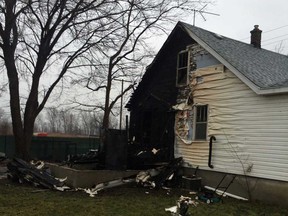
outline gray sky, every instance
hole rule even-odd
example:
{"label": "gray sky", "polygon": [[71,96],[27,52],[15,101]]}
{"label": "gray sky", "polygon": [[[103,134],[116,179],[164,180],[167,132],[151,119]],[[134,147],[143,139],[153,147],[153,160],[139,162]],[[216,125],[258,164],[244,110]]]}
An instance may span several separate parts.
{"label": "gray sky", "polygon": [[[283,54],[288,54],[288,0],[216,0],[214,5],[209,5],[205,10],[209,12],[220,14],[220,16],[216,16],[207,14],[203,14],[207,20],[205,22],[199,14],[196,17],[196,26],[200,27],[213,32],[241,41],[250,43],[250,32],[254,27],[257,24],[262,31],[262,48],[268,49],[274,51],[276,46],[280,46],[281,40],[284,47],[282,51]],[[193,15],[186,20],[182,20],[193,25]]]}
{"label": "gray sky", "polygon": [[[259,28],[263,31],[262,36],[262,48],[268,49],[274,51],[280,44],[282,41],[282,48],[281,53],[288,54],[288,0],[214,0],[215,3],[205,8],[205,11],[219,14],[221,16],[216,16],[207,14],[203,14],[207,20],[205,21],[198,13],[195,20],[197,26],[234,39],[249,43],[250,41],[250,31],[253,29],[255,24],[259,25]],[[153,47],[160,47],[168,36],[165,36],[158,40],[157,41],[157,45]],[[185,20],[180,20],[188,23],[193,24],[193,14]],[[72,87],[70,92],[61,96],[67,98],[71,97],[71,91],[75,90]],[[48,106],[55,103],[52,97],[49,101]],[[5,101],[8,108],[8,98],[5,100],[2,96],[2,102]],[[2,74],[0,77],[2,79],[4,78]]]}

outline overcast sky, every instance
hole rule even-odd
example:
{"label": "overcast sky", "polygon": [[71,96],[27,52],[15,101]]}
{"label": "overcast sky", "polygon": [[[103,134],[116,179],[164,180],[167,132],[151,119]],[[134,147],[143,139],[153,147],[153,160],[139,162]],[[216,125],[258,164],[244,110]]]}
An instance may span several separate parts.
{"label": "overcast sky", "polygon": [[[214,5],[209,5],[206,11],[218,14],[221,16],[216,16],[207,14],[203,14],[207,20],[205,22],[199,14],[196,17],[196,26],[209,30],[234,39],[250,43],[250,32],[254,27],[257,24],[262,31],[262,48],[273,50],[282,42],[284,47],[283,54],[288,54],[288,0],[216,0]],[[193,24],[193,15],[184,21]]]}
{"label": "overcast sky", "polygon": [[[205,9],[205,11],[218,14],[219,16],[204,14],[206,21],[198,14],[195,21],[196,25],[197,26],[222,35],[245,42],[250,43],[250,32],[254,27],[257,24],[262,31],[262,48],[273,50],[280,45],[282,41],[282,48],[281,53],[288,55],[288,0],[213,0],[215,1],[214,5],[209,5]],[[166,35],[160,39],[155,47],[160,47],[167,37]],[[188,23],[193,24],[193,14],[185,20],[180,20]],[[8,103],[8,98],[6,102]]]}

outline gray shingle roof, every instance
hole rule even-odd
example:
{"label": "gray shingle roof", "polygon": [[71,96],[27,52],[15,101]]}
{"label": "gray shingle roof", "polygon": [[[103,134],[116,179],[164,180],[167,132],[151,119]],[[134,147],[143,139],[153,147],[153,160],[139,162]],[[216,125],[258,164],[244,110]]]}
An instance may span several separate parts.
{"label": "gray shingle roof", "polygon": [[288,87],[288,56],[277,53],[263,49],[255,48],[253,45],[245,43],[219,35],[197,27],[181,22],[180,24],[189,31],[190,31],[199,38],[209,47],[213,50],[235,68],[244,76],[253,83],[261,90],[274,89]]}

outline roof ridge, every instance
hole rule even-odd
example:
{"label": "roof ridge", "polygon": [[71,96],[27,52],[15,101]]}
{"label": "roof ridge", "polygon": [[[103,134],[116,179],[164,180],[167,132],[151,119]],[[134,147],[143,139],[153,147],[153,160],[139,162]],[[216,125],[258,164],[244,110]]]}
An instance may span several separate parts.
{"label": "roof ridge", "polygon": [[[219,35],[224,38],[235,41],[235,42],[250,46],[254,46],[249,43],[244,42],[230,37],[228,37],[224,35],[220,34],[216,32],[213,32],[209,30],[196,26],[191,25],[191,24],[180,21],[178,23],[182,24],[180,25],[185,25],[189,28],[192,29],[190,28],[194,29],[192,28],[200,29],[201,31],[205,31],[207,32],[215,35],[215,34]],[[273,51],[263,48],[255,48],[257,49],[264,50],[262,51],[268,52],[288,58],[288,55],[286,54],[276,53],[278,52]]]}

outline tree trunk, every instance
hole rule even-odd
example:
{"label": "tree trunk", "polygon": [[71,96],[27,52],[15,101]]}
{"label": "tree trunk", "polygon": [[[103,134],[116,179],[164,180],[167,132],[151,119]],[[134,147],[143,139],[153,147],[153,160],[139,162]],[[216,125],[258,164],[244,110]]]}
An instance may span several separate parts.
{"label": "tree trunk", "polygon": [[12,62],[11,59],[14,59],[14,51],[8,48],[4,49],[5,63],[7,69],[7,73],[9,80],[10,102],[10,109],[12,121],[13,132],[15,140],[15,150],[16,156],[21,158],[26,159],[28,158],[27,149],[25,143],[21,114],[19,90],[19,83],[17,71],[17,70],[13,60]]}
{"label": "tree trunk", "polygon": [[11,115],[12,119],[13,133],[15,140],[15,156],[21,158],[25,160],[30,160],[29,152],[32,138],[33,134],[34,124],[37,114],[38,102],[38,88],[39,78],[34,76],[34,78],[30,94],[27,101],[25,110],[24,115],[24,121],[22,120],[21,111],[20,101],[19,86],[19,82],[17,70],[15,64],[15,62],[10,60],[14,58],[14,53],[13,49],[6,48],[4,53],[5,59],[5,64],[7,69],[7,73],[9,80],[10,101],[10,105]]}
{"label": "tree trunk", "polygon": [[111,90],[112,80],[111,73],[112,75],[112,60],[110,59],[109,67],[108,71],[107,80],[107,86],[106,88],[105,99],[104,114],[102,124],[102,130],[100,138],[100,150],[99,159],[104,166],[105,166],[106,162],[106,156],[107,140],[107,136],[109,125],[109,120],[111,108],[110,107],[110,94]]}
{"label": "tree trunk", "polygon": [[18,157],[27,161],[31,159],[30,156],[30,149],[32,140],[34,124],[35,119],[31,119],[25,126],[25,128],[22,132],[21,135],[17,134],[14,134],[15,140],[15,149],[16,157]]}
{"label": "tree trunk", "polygon": [[21,139],[18,138],[20,137],[14,136],[15,138],[15,156],[18,158],[20,158],[24,160],[29,161],[30,157],[29,151],[30,145],[27,145],[27,142],[25,140]]}
{"label": "tree trunk", "polygon": [[[16,157],[18,157],[27,161],[31,159],[30,156],[30,150],[32,139],[34,127],[34,125],[36,117],[36,109],[31,107],[32,106],[26,106],[26,111],[28,108],[29,112],[24,112],[24,126],[20,128],[17,126],[13,124],[13,129],[15,140],[15,149]],[[11,114],[14,113],[12,109],[11,110]],[[21,118],[21,117],[22,116],[18,117]]]}
{"label": "tree trunk", "polygon": [[105,99],[104,114],[102,127],[104,131],[108,129],[109,127],[109,118],[111,109],[110,106],[110,96],[112,81],[112,76],[111,78],[112,70],[112,60],[110,60],[108,72],[107,79],[107,83]]}

